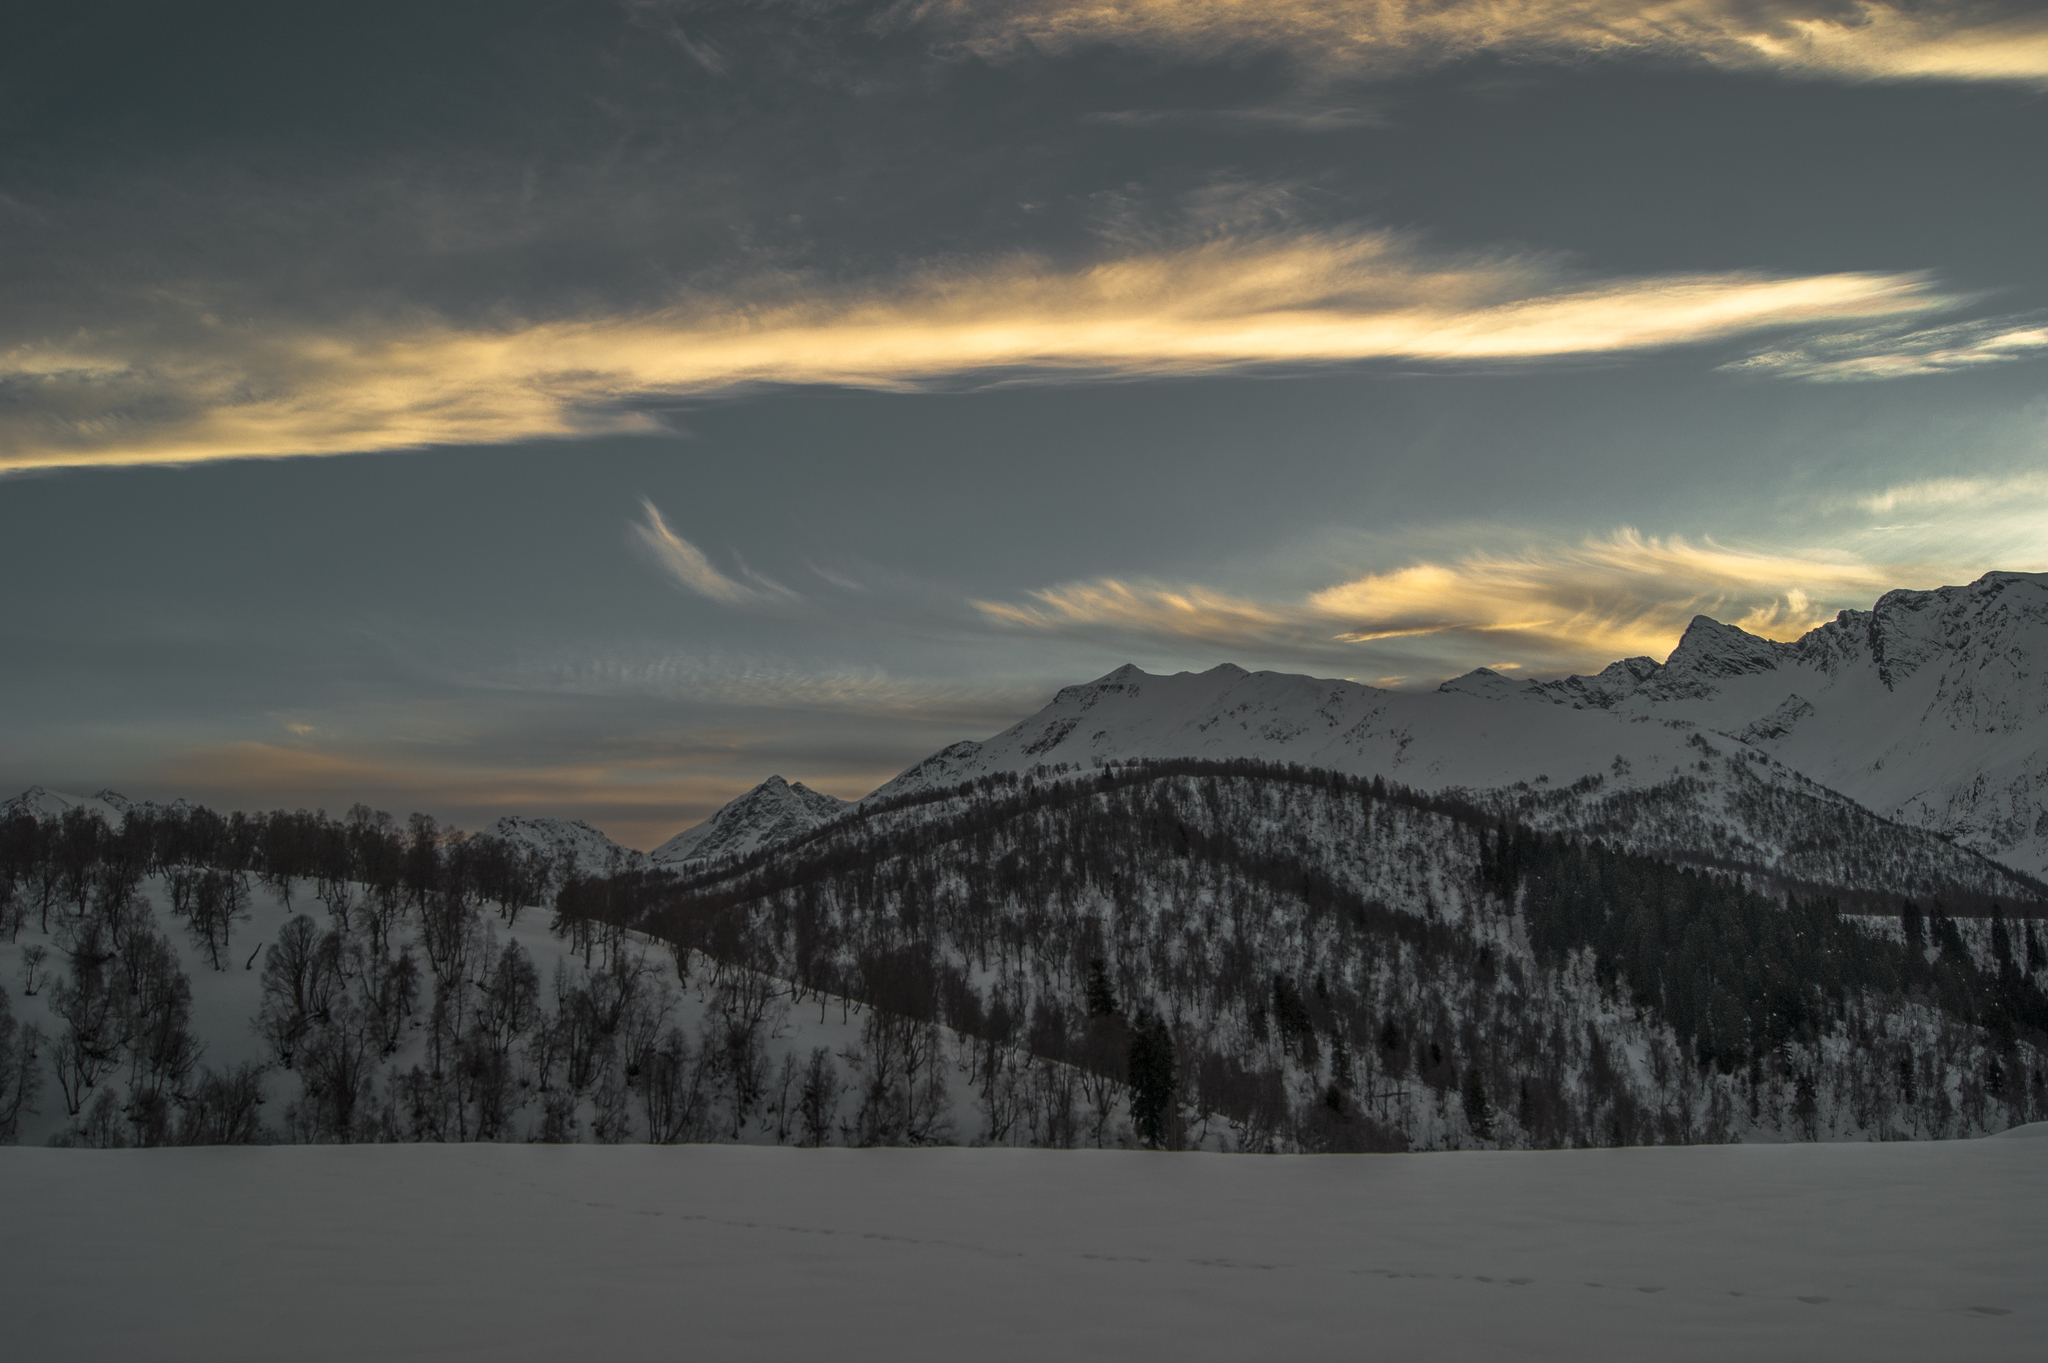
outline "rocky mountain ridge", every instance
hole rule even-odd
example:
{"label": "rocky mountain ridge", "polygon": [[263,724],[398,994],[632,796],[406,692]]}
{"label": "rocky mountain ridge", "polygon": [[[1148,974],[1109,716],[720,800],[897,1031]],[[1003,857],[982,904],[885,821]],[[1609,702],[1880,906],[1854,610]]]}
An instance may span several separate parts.
{"label": "rocky mountain ridge", "polygon": [[1605,711],[1628,719],[1682,720],[1750,745],[1887,818],[1941,835],[2034,875],[2048,873],[2048,722],[2048,574],[1993,572],[1966,586],[1888,592],[1868,611],[1846,611],[1795,641],[1773,642],[1698,616],[1665,663],[1633,657],[1596,674],[1543,682],[1514,682],[1483,669],[1445,684],[1449,692]]}

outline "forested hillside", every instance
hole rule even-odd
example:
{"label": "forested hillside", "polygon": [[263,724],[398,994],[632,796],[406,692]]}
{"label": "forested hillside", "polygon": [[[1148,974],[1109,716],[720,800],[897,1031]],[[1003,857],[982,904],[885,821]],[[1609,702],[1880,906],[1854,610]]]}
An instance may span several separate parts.
{"label": "forested hillside", "polygon": [[[1981,960],[1940,906],[1896,908],[1918,935],[1876,933],[1823,896],[1779,901],[1732,878],[1496,823],[1480,808],[1326,772],[1193,761],[1134,764],[1036,779],[1006,775],[902,797],[735,866],[678,877],[655,873],[576,883],[561,898],[563,913],[627,924],[809,987],[856,997],[1036,1056],[1128,1080],[1140,1108],[1161,1110],[1160,1140],[1224,1129],[1234,1149],[1947,1136],[2004,1127],[2042,1109],[2047,1024],[2040,925],[1995,919]],[[987,1105],[1020,1101],[1013,1058],[976,1075]]]}
{"label": "forested hillside", "polygon": [[793,1143],[1146,1144],[1265,1151],[1941,1137],[1986,1133],[2048,1113],[2044,925],[1999,906],[1964,921],[1934,902],[1900,902],[1874,920],[1817,893],[1774,897],[1739,879],[1507,821],[1478,806],[1340,774],[1250,763],[1181,761],[995,777],[882,801],[789,842],[705,869],[573,877],[551,896],[558,870],[531,845],[355,810],[346,819],[134,806],[115,829],[94,809],[0,820],[0,928],[13,1003],[0,1017],[0,1132],[98,1145],[265,1140],[769,1140]]}
{"label": "forested hillside", "polygon": [[792,993],[785,984],[600,923],[532,911],[557,869],[519,840],[464,836],[417,815],[404,826],[362,807],[340,822],[302,813],[221,817],[203,809],[131,806],[117,829],[94,807],[0,821],[0,1137],[92,1146],[291,1141],[740,1141],[819,1145],[984,1139],[970,1093],[952,1060],[970,1044],[940,1028],[917,1028],[922,1060],[907,1086],[892,1051],[885,1070],[866,1059],[898,1021],[847,1000]]}

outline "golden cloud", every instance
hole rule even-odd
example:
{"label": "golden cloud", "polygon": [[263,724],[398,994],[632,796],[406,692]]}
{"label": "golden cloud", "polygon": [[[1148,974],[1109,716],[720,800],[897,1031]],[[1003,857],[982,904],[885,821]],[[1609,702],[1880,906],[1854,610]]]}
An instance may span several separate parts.
{"label": "golden cloud", "polygon": [[1644,54],[1737,69],[1771,69],[1799,75],[1858,80],[1937,79],[2048,82],[2048,19],[2037,7],[2010,3],[1900,3],[1895,0],[1675,0],[1647,4],[1626,0],[925,0],[898,12],[956,34],[963,48],[995,57],[1026,47],[1054,51],[1095,42],[1138,44],[1212,56],[1247,47],[1289,50],[1312,68],[1333,72],[1397,70],[1432,65],[1482,53],[1558,59]]}
{"label": "golden cloud", "polygon": [[1302,232],[1157,249],[1065,271],[1030,256],[917,272],[883,288],[810,290],[779,282],[796,301],[768,304],[737,297],[702,299],[649,313],[465,330],[434,321],[390,322],[330,333],[229,326],[208,317],[178,335],[104,333],[0,353],[0,382],[13,388],[12,412],[0,420],[0,469],[337,453],[653,430],[658,422],[634,405],[780,382],[907,390],[962,377],[984,379],[1190,375],[1389,358],[1447,363],[1503,363],[1648,350],[1782,327],[1904,317],[1949,305],[1922,275],[1852,273],[1782,278],[1740,272],[1579,282],[1542,261],[1513,257],[1427,258],[1394,234]]}
{"label": "golden cloud", "polygon": [[1514,554],[1478,553],[1351,578],[1289,603],[1258,602],[1204,589],[1102,580],[1033,592],[1026,603],[975,602],[989,620],[1012,628],[1155,643],[1198,643],[1238,655],[1309,657],[1340,666],[1405,656],[1460,671],[1484,657],[1539,671],[1595,669],[1624,656],[1668,654],[1695,613],[1710,615],[1766,637],[1790,639],[1823,622],[1844,606],[1861,606],[1905,580],[1941,581],[1941,570],[1912,565],[1868,563],[1845,555],[1772,553],[1627,530]]}

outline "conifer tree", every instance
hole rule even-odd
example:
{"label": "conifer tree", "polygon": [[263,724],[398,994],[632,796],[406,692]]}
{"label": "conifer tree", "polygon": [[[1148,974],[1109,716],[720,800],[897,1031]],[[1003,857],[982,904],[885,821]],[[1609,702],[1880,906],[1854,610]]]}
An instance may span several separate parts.
{"label": "conifer tree", "polygon": [[1119,1013],[1119,1005],[1112,985],[1108,977],[1106,963],[1102,957],[1093,957],[1089,963],[1089,974],[1086,986],[1086,1001],[1090,1017],[1106,1017]]}
{"label": "conifer tree", "polygon": [[1142,1140],[1155,1148],[1168,1138],[1176,1086],[1176,1069],[1173,1039],[1165,1021],[1149,1012],[1141,1013],[1131,1034],[1128,1067],[1133,1125]]}
{"label": "conifer tree", "polygon": [[1492,1109],[1483,1078],[1477,1066],[1467,1068],[1461,1097],[1467,1122],[1474,1136],[1482,1140],[1491,1139],[1493,1134]]}

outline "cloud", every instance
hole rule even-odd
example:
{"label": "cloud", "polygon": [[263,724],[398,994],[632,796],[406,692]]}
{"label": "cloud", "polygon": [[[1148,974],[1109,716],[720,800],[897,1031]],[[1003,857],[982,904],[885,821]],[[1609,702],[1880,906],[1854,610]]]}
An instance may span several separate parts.
{"label": "cloud", "polygon": [[1856,497],[1853,504],[1866,512],[1879,515],[1936,508],[1951,510],[2004,506],[2023,500],[2037,503],[2048,499],[2048,472],[1994,477],[1950,477],[1921,480],[1889,486],[1881,491]]}
{"label": "cloud", "polygon": [[742,573],[750,580],[746,584],[719,572],[696,546],[674,533],[651,500],[641,499],[645,520],[629,526],[629,533],[671,577],[688,590],[724,605],[742,607],[790,603],[799,599],[794,592],[742,566]]}
{"label": "cloud", "polygon": [[994,59],[1024,50],[1058,51],[1096,43],[1131,44],[1210,59],[1246,49],[1286,50],[1312,71],[1381,74],[1432,66],[1483,53],[1547,60],[1642,56],[1845,80],[1930,79],[2048,83],[2048,18],[2035,6],[2016,2],[1915,3],[1892,0],[1535,0],[926,0],[898,7],[897,16],[947,32],[961,50]]}
{"label": "cloud", "polygon": [[1177,108],[1132,109],[1091,112],[1081,116],[1084,123],[1132,127],[1182,126],[1209,129],[1228,129],[1233,127],[1274,128],[1313,133],[1347,131],[1362,128],[1386,129],[1395,126],[1386,116],[1373,109],[1350,106],[1335,106],[1283,104],[1224,109]]}
{"label": "cloud", "polygon": [[1519,553],[1479,552],[1356,576],[1288,602],[1258,601],[1202,588],[1103,579],[1036,590],[1023,602],[974,602],[990,621],[1000,627],[1137,645],[1197,646],[1230,656],[1281,657],[1355,672],[1364,669],[1439,676],[1500,659],[1536,671],[1588,670],[1625,656],[1668,654],[1694,614],[1709,614],[1770,638],[1794,638],[1848,606],[1865,606],[1880,593],[1916,579],[1934,583],[1941,570],[1912,565],[1870,563],[1841,553],[1785,553],[1732,547],[1709,539],[1659,538],[1624,529],[1572,543],[1539,545]]}
{"label": "cloud", "polygon": [[1881,327],[1811,338],[1796,346],[1770,350],[1721,367],[1726,370],[1819,382],[1869,381],[1947,373],[2022,360],[2039,359],[2048,354],[2048,320],[2038,314],[1980,319],[1941,327],[1915,330]]}
{"label": "cloud", "polygon": [[[1792,277],[1731,273],[1600,279],[1573,278],[1548,259],[1513,255],[1431,256],[1397,233],[1295,230],[1142,247],[1075,269],[1026,255],[926,267],[884,282],[851,287],[786,275],[644,313],[461,328],[432,317],[385,318],[319,331],[198,316],[176,328],[103,329],[0,353],[0,470],[352,452],[662,430],[658,405],[769,384],[832,384],[905,391],[945,384],[1201,375],[1374,360],[1493,365],[1646,351],[1770,330],[1906,317],[1949,305],[1924,275],[1849,273]],[[756,590],[716,573],[655,533],[650,542],[694,591]]]}

